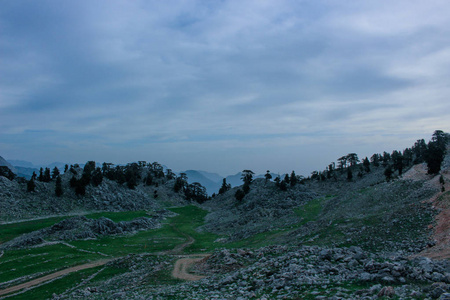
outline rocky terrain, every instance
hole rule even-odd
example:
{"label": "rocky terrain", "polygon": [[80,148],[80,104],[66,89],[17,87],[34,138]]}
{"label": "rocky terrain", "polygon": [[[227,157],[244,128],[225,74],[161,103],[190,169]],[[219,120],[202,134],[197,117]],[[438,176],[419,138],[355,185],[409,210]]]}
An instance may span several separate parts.
{"label": "rocky terrain", "polygon": [[[74,189],[70,187],[69,182],[73,175],[69,172],[61,175],[62,181],[62,185],[64,193],[60,198],[55,195],[55,182],[45,182],[35,181],[35,192],[27,192],[27,181],[20,178],[20,177],[12,181],[0,175],[0,221],[6,222],[15,220],[35,218],[40,216],[59,215],[71,213],[81,213],[91,211],[111,211],[150,210],[157,210],[166,206],[187,204],[181,195],[173,191],[174,180],[165,182],[157,186],[147,186],[143,184],[138,185],[135,189],[130,189],[106,178],[104,178],[101,184],[97,187],[91,186],[86,186],[86,194],[83,196],[76,195]],[[79,169],[77,173],[81,174],[83,170]],[[157,199],[155,199],[155,190],[157,194]]]}
{"label": "rocky terrain", "polygon": [[[175,178],[158,177],[157,184],[146,184],[142,175],[133,189],[105,177],[99,186],[87,185],[85,196],[77,195],[70,185],[71,173],[61,175],[64,194],[60,197],[55,196],[55,182],[36,182],[35,192],[27,192],[27,181],[19,178],[11,180],[0,176],[0,219],[5,223],[24,219],[56,215],[78,214],[41,229],[24,233],[0,245],[0,275],[9,274],[1,266],[30,257],[47,256],[48,252],[38,253],[35,246],[44,248],[53,243],[64,244],[78,253],[63,254],[64,261],[76,256],[79,261],[85,261],[79,252],[92,254],[97,259],[98,249],[108,253],[108,261],[92,261],[83,278],[52,294],[51,299],[326,299],[450,299],[450,149],[448,149],[439,174],[428,175],[426,163],[409,164],[402,173],[395,169],[389,178],[385,175],[388,164],[370,164],[368,169],[359,164],[336,170],[328,178],[320,173],[283,188],[276,182],[259,178],[253,180],[240,201],[236,196],[241,185],[200,203],[186,200],[182,192],[174,192]],[[144,211],[149,215],[125,221],[114,221],[105,217],[89,218],[82,214],[97,212],[113,211],[117,212]],[[53,267],[48,270],[2,282],[0,286],[5,287],[62,269]],[[107,251],[105,242],[110,235],[116,237],[114,249]],[[183,268],[181,276],[174,276],[176,268]],[[28,294],[26,290],[14,295],[20,299],[20,293]],[[80,180],[82,171],[76,170]],[[349,178],[349,169],[355,176]]]}
{"label": "rocky terrain", "polygon": [[251,190],[245,197],[245,201],[237,203],[234,195],[238,188],[234,188],[222,195],[216,197],[210,201],[206,202],[203,206],[210,211],[205,220],[206,224],[201,229],[229,236],[228,241],[244,239],[259,233],[287,226],[298,223],[299,218],[292,209],[304,204],[311,200],[320,196],[318,193],[309,191],[306,187],[300,185],[295,188],[285,192],[280,193],[274,182],[269,181],[267,182],[263,179],[256,179],[252,184]]}
{"label": "rocky terrain", "polygon": [[45,243],[59,241],[69,241],[85,239],[94,239],[101,236],[108,235],[116,235],[136,232],[142,230],[147,230],[161,227],[161,220],[175,214],[166,210],[162,210],[150,217],[143,217],[137,218],[131,221],[127,221],[115,222],[110,219],[103,217],[96,219],[89,219],[84,216],[78,216],[66,219],[50,227],[28,233],[0,245],[0,250],[12,248],[15,249],[25,248],[38,245]]}
{"label": "rocky terrain", "polygon": [[367,252],[358,247],[342,248],[325,248],[314,246],[271,246],[257,249],[229,249],[218,250],[211,256],[196,267],[194,271],[209,276],[198,281],[174,285],[169,284],[155,285],[148,283],[153,274],[160,272],[170,266],[170,257],[165,260],[160,257],[155,260],[145,256],[131,256],[109,264],[117,266],[126,265],[130,268],[128,272],[99,283],[86,282],[74,291],[53,297],[56,299],[124,299],[374,299],[393,296],[403,299],[444,298],[450,296],[450,265],[448,261],[434,261],[423,257],[411,259],[402,256],[386,257]]}

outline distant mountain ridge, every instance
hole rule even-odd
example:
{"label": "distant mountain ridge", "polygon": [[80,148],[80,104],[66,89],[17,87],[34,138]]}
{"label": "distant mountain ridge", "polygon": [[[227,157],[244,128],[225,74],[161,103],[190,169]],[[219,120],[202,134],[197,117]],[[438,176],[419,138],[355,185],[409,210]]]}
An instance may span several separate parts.
{"label": "distant mountain ridge", "polygon": [[2,157],[0,155],[0,166],[7,166],[13,173],[17,174],[17,170],[6,160]]}
{"label": "distant mountain ridge", "polygon": [[4,161],[10,165],[10,168],[17,176],[27,178],[25,179],[30,179],[34,171],[37,175],[38,174],[41,167],[45,169],[45,168],[49,168],[52,169],[56,166],[60,171],[64,170],[65,164],[66,163],[60,162],[54,162],[47,165],[36,165],[31,162],[23,160],[5,160],[2,158]]}
{"label": "distant mountain ridge", "polygon": [[[198,182],[207,189],[208,194],[211,195],[215,192],[217,194],[219,190],[222,185],[224,177],[223,177],[218,174],[200,170],[186,170],[177,174],[185,173],[188,178],[188,183],[190,184],[194,182]],[[225,177],[227,184],[229,184],[233,187],[239,186],[243,184],[242,179],[242,171],[235,174]],[[254,175],[254,179],[261,178],[265,178],[265,174]],[[272,181],[277,176],[277,174],[271,173],[272,177]]]}
{"label": "distant mountain ridge", "polygon": [[[225,178],[227,183],[234,187],[239,186],[243,184],[241,177],[242,177],[242,171],[235,174],[224,177],[216,173],[200,170],[187,170],[185,171],[177,172],[177,175],[184,173],[187,175],[189,184],[196,182],[198,182],[207,189],[207,193],[212,196],[213,192],[217,194]],[[25,177],[26,179],[30,179],[33,173],[39,174],[39,168],[48,168],[52,169],[56,166],[60,171],[64,170],[65,163],[61,162],[56,162],[46,165],[36,165],[31,162],[23,160],[6,160],[0,157],[0,165],[6,165],[16,174],[21,177]],[[264,178],[264,173],[259,175],[255,175],[254,178]],[[272,180],[278,175],[271,172]],[[96,162],[96,166],[101,166],[101,163]],[[164,165],[164,169],[166,170],[169,168]],[[81,167],[85,164],[79,164]]]}

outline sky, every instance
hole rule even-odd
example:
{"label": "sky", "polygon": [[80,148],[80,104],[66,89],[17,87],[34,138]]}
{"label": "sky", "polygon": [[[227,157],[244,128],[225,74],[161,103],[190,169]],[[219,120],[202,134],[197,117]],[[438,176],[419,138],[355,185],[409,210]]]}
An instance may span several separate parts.
{"label": "sky", "polygon": [[356,1],[338,0],[177,1],[59,0],[1,0],[0,21],[0,155],[7,159],[27,160],[37,164],[56,162],[83,163],[89,160],[119,164],[142,160],[161,163],[177,171],[193,169],[215,172],[225,176],[248,168],[260,174],[268,170],[277,173],[292,172],[307,175],[314,170],[323,170],[329,163],[350,152],[358,153],[360,158],[384,151],[401,150],[422,138],[428,141],[435,129],[450,131],[450,7],[449,1],[379,0]]}

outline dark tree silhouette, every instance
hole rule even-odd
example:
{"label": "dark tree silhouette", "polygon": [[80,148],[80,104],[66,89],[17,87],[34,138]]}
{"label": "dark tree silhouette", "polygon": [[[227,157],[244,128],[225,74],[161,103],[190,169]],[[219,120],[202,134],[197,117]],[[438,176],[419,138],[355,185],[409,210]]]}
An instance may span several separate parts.
{"label": "dark tree silhouette", "polygon": [[239,189],[238,189],[235,194],[235,198],[239,201],[242,201],[245,196],[245,192],[243,190]]}
{"label": "dark tree silhouette", "polygon": [[428,170],[428,174],[438,174],[441,168],[441,165],[444,159],[446,152],[446,147],[448,140],[448,135],[444,133],[444,132],[440,130],[436,130],[433,135],[431,140],[428,144],[428,149],[425,155],[425,160],[427,163]]}
{"label": "dark tree silhouette", "polygon": [[218,193],[221,194],[225,193],[226,192],[231,189],[231,185],[226,183],[226,178],[223,178],[223,182],[221,188],[220,188]]}
{"label": "dark tree silhouette", "polygon": [[97,167],[93,173],[92,174],[91,182],[93,186],[97,187],[98,186],[102,183],[103,179],[103,176],[102,171],[100,167]]}
{"label": "dark tree silhouette", "polygon": [[201,185],[200,183],[196,182],[193,183],[188,185],[186,189],[185,190],[185,195],[187,200],[193,200],[199,203],[202,203],[209,199],[206,192],[206,188]]}
{"label": "dark tree silhouette", "polygon": [[279,187],[281,191],[286,191],[287,189],[287,182],[284,180],[283,179],[280,183]]}
{"label": "dark tree silhouette", "polygon": [[371,161],[375,167],[378,167],[381,159],[380,157],[382,156],[379,154],[373,154],[371,157]]}
{"label": "dark tree silhouette", "polygon": [[355,166],[359,161],[358,155],[355,153],[349,153],[347,156],[347,160],[350,164],[350,166]]}
{"label": "dark tree silhouette", "polygon": [[39,171],[38,181],[44,182],[42,181],[44,181],[43,168],[41,167]]}
{"label": "dark tree silhouette", "polygon": [[242,171],[242,175],[241,179],[244,181],[243,190],[246,195],[250,190],[250,184],[252,183],[253,179],[254,172],[250,170],[244,170]]}
{"label": "dark tree silhouette", "polygon": [[341,171],[342,170],[347,167],[347,158],[348,160],[347,156],[343,156],[337,159],[338,161],[338,167]]}
{"label": "dark tree silhouette", "polygon": [[170,169],[167,169],[166,172],[166,178],[169,180],[174,179],[176,176],[174,172]]}
{"label": "dark tree silhouette", "polygon": [[296,175],[294,171],[294,169],[291,173],[290,178],[290,183],[291,187],[295,186],[298,182],[297,176]]}
{"label": "dark tree silhouette", "polygon": [[399,176],[401,176],[403,171],[403,158],[402,154],[398,151],[393,151],[391,158],[392,158],[393,166],[394,170],[398,170],[399,174]]}
{"label": "dark tree silhouette", "polygon": [[187,185],[187,175],[184,173],[180,173],[180,176],[176,178],[174,186],[174,190],[177,194],[180,190],[186,189],[185,188]]}
{"label": "dark tree silhouette", "polygon": [[57,197],[61,197],[63,194],[62,181],[60,176],[57,176],[56,179],[55,190],[55,194]]}
{"label": "dark tree silhouette", "polygon": [[363,159],[363,164],[365,172],[369,173],[371,171],[370,168],[370,163],[368,158],[366,156],[364,160]]}
{"label": "dark tree silhouette", "polygon": [[388,165],[385,170],[384,173],[385,176],[387,181],[389,182],[391,180],[393,173],[393,171],[391,165]]}
{"label": "dark tree silhouette", "polygon": [[33,176],[27,183],[27,190],[28,192],[32,192],[35,191],[35,185],[36,187]]}
{"label": "dark tree silhouette", "polygon": [[272,180],[272,175],[270,174],[270,170],[267,170],[266,174],[264,175],[265,179],[265,183],[267,183],[271,178]]}
{"label": "dark tree silhouette", "polygon": [[45,182],[49,182],[51,181],[51,177],[50,170],[49,168],[45,168],[44,174],[43,177],[43,181]]}
{"label": "dark tree silhouette", "polygon": [[413,156],[414,157],[413,162],[414,164],[418,164],[424,162],[425,157],[427,150],[427,145],[424,139],[419,139],[421,140],[417,140],[412,148]]}
{"label": "dark tree silhouette", "polygon": [[280,184],[281,179],[279,175],[274,179],[276,186],[279,186]]}
{"label": "dark tree silhouette", "polygon": [[351,168],[347,168],[347,180],[350,181],[352,180],[353,176],[353,174]]}
{"label": "dark tree silhouette", "polygon": [[59,169],[55,166],[52,171],[51,178],[54,179],[58,176],[60,175],[60,173]]}
{"label": "dark tree silhouette", "polygon": [[153,184],[153,176],[150,174],[149,173],[145,179],[145,183],[148,187],[149,186]]}

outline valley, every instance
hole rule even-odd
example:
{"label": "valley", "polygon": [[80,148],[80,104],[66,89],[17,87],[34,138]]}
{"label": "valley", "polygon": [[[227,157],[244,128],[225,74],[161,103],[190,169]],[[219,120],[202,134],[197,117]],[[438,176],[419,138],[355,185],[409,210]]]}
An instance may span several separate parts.
{"label": "valley", "polygon": [[[102,181],[96,185],[87,181],[83,195],[77,194],[77,184],[84,184],[86,176],[93,178],[96,163],[87,163],[84,169],[75,166],[60,175],[64,194],[57,197],[53,192],[57,183],[36,181],[36,190],[27,192],[27,181],[0,176],[0,219],[0,299],[314,299],[446,299],[450,294],[449,229],[448,225],[450,185],[450,156],[447,151],[438,174],[428,174],[426,162],[413,163],[404,166],[403,173],[397,169],[386,176],[389,163],[356,164],[312,174],[308,179],[286,175],[284,179],[254,178],[249,184],[243,174],[244,185],[224,188],[221,193],[206,198],[197,184],[182,183],[183,178],[170,174],[164,175],[156,164],[127,165],[121,178],[120,167],[112,173],[105,169]],[[237,199],[240,189],[245,190],[243,199]],[[184,189],[176,190],[180,182]],[[351,172],[359,175],[350,178]]]}

